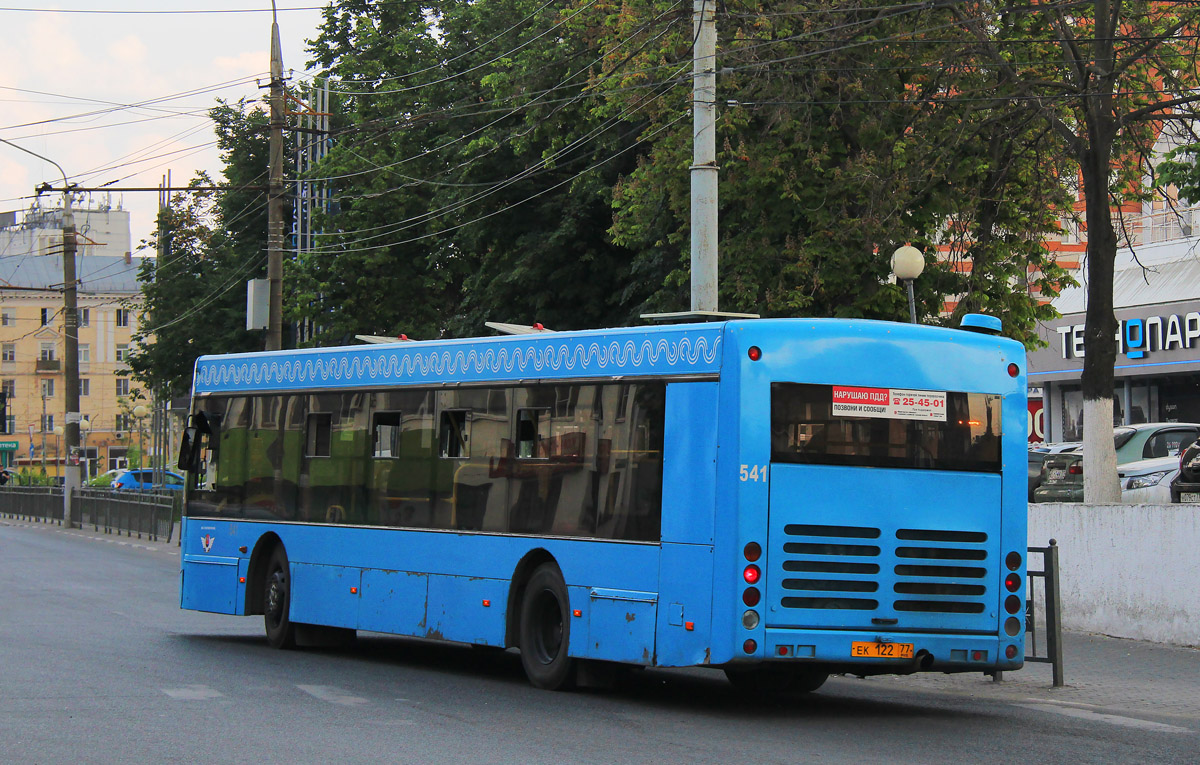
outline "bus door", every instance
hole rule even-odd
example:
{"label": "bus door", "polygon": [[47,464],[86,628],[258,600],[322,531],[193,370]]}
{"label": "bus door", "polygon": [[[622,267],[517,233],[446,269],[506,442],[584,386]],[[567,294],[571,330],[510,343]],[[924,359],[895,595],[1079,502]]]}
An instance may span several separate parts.
{"label": "bus door", "polygon": [[1000,471],[1000,396],[982,394],[788,383],[773,383],[771,400],[772,456],[770,475],[766,626],[907,631],[927,630],[993,633],[997,630],[995,585],[1000,553],[1001,490]]}

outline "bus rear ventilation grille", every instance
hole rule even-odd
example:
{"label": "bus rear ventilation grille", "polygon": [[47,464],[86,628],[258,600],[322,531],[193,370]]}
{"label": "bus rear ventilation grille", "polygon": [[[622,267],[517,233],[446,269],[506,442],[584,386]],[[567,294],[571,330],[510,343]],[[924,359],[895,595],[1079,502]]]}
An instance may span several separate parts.
{"label": "bus rear ventilation grille", "polygon": [[780,604],[786,608],[817,609],[858,610],[869,611],[878,609],[878,601],[869,599],[842,598],[783,597]]}
{"label": "bus rear ventilation grille", "polygon": [[894,603],[895,611],[912,612],[947,613],[976,614],[983,612],[985,606],[981,603],[954,601],[929,601],[899,600]]}

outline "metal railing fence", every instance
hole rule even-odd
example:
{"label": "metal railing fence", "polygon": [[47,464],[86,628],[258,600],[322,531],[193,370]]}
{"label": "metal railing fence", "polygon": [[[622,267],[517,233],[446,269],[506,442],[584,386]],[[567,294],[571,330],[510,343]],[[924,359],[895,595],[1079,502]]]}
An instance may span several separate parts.
{"label": "metal railing fence", "polygon": [[[90,528],[94,531],[171,542],[181,511],[181,491],[117,491],[107,488],[93,488],[83,487],[72,496],[71,527]],[[63,525],[63,487],[58,487],[0,485],[0,517],[6,516],[16,519]]]}
{"label": "metal railing fence", "polygon": [[0,485],[0,515],[28,521],[34,521],[63,525],[63,487],[43,486]]}
{"label": "metal railing fence", "polygon": [[126,491],[120,492],[102,488],[82,488],[72,497],[72,521],[79,526],[106,533],[124,534],[132,537],[171,541],[180,506],[181,492],[165,490],[151,491]]}
{"label": "metal railing fence", "polygon": [[[1029,649],[1025,662],[1052,663],[1053,687],[1063,687],[1064,681],[1061,606],[1061,594],[1059,580],[1059,548],[1055,539],[1050,539],[1047,547],[1028,547],[1029,556],[1042,554],[1042,570],[1033,570],[1032,565],[1027,565],[1028,587],[1029,596],[1026,603],[1026,630],[1029,637]],[[1033,583],[1034,579],[1041,579],[1043,583],[1045,622],[1043,639],[1046,653],[1038,655],[1038,635]]]}

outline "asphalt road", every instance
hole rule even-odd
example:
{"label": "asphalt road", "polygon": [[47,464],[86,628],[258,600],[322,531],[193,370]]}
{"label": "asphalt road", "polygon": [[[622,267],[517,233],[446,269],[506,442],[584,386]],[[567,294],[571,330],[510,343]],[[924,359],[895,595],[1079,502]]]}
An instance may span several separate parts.
{"label": "asphalt road", "polygon": [[262,639],[260,619],[210,615],[178,610],[178,555],[173,547],[138,547],[50,527],[0,522],[0,763],[213,762],[730,763],[832,763],[1197,762],[1200,750],[1200,721],[1177,716],[1099,715],[1022,700],[934,690],[900,679],[833,678],[816,695],[758,702],[735,694],[718,671],[638,671],[615,689],[554,693],[535,690],[523,680],[518,655],[365,633],[349,648],[273,651]]}

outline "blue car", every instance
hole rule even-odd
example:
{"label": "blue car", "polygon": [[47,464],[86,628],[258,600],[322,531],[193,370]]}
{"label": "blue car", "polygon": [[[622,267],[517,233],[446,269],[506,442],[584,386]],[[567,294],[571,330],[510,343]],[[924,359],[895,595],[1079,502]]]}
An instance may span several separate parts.
{"label": "blue car", "polygon": [[184,481],[183,477],[176,473],[168,471],[162,473],[163,483],[159,484],[153,484],[154,473],[153,469],[134,469],[126,471],[113,481],[112,486],[113,490],[128,490],[141,491],[153,489],[164,489],[174,491],[179,491],[183,490]]}

